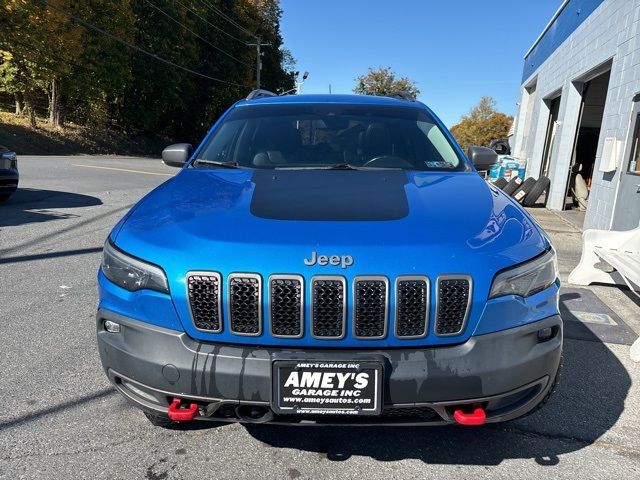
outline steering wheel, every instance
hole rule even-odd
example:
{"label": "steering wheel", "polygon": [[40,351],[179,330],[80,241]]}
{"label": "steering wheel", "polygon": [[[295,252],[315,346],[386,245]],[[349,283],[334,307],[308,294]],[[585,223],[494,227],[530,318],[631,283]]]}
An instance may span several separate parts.
{"label": "steering wheel", "polygon": [[[393,155],[381,155],[373,158],[366,162],[362,165],[363,167],[378,166],[388,167],[389,168],[399,167],[411,168],[412,164],[400,157]],[[376,165],[378,164],[384,164],[382,165]]]}

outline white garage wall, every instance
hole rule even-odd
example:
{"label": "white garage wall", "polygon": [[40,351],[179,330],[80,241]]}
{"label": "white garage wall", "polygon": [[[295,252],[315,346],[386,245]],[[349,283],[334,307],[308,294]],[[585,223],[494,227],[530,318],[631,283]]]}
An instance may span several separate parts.
{"label": "white garage wall", "polygon": [[[626,162],[624,155],[619,159],[618,168],[614,173],[602,173],[598,170],[604,137],[616,137],[623,147],[621,151],[626,155],[626,143],[633,97],[640,92],[640,0],[605,0],[553,53],[523,84],[528,86],[535,81],[537,87],[528,133],[517,130],[525,128],[524,121],[518,123],[515,135],[514,151],[516,155],[527,159],[527,175],[538,177],[543,151],[548,117],[548,108],[543,102],[561,91],[562,97],[560,107],[558,132],[552,153],[550,173],[552,184],[547,207],[558,210],[562,208],[567,177],[571,159],[581,100],[582,82],[589,79],[588,74],[602,64],[611,61],[611,73],[589,202],[584,228],[610,228],[620,174]],[[521,100],[520,113],[524,114],[531,106],[524,107]],[[521,98],[526,100],[527,94],[523,85]]]}

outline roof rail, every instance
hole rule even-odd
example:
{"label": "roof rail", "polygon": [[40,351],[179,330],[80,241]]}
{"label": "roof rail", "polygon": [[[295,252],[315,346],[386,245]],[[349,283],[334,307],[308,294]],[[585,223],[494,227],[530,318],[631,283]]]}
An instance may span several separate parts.
{"label": "roof rail", "polygon": [[406,91],[395,91],[397,92],[393,92],[388,95],[389,97],[407,101],[415,102],[416,100],[415,96],[410,92]]}
{"label": "roof rail", "polygon": [[246,100],[250,100],[262,98],[273,97],[277,96],[278,95],[270,91],[262,89],[256,89],[249,93],[249,94],[246,98]]}

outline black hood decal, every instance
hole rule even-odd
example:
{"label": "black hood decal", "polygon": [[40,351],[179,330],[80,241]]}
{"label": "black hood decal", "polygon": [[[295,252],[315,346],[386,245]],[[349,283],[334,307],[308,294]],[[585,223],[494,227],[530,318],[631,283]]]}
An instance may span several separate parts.
{"label": "black hood decal", "polygon": [[263,169],[254,171],[252,178],[255,188],[250,207],[252,214],[260,218],[281,220],[336,221],[373,221],[396,220],[406,217],[409,211],[408,202],[404,186],[408,181],[406,173],[400,170],[361,171],[343,170],[270,170]]}

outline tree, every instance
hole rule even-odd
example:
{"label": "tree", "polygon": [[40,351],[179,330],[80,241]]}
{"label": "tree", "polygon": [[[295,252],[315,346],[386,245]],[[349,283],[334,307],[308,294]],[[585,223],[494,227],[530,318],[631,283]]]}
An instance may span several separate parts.
{"label": "tree", "polygon": [[282,11],[277,0],[94,0],[87,2],[72,0],[0,0],[0,102],[15,100],[17,115],[27,113],[32,126],[36,125],[36,108],[40,116],[47,112],[51,124],[61,127],[66,119],[82,125],[108,126],[129,134],[158,134],[197,142],[211,125],[229,105],[248,94],[255,85],[256,49],[251,45],[258,38],[269,45],[262,49],[262,87],[275,91],[290,90],[294,84],[292,72],[294,62],[289,51],[284,48],[280,27]]}
{"label": "tree", "polygon": [[383,67],[376,70],[370,68],[367,73],[356,78],[357,83],[354,89],[354,93],[382,96],[384,96],[399,92],[407,92],[416,97],[421,93],[417,86],[416,82],[405,76],[401,77],[397,77],[390,67]]}
{"label": "tree", "polygon": [[500,138],[506,138],[514,118],[496,110],[496,101],[491,97],[485,96],[480,99],[479,103],[472,108],[467,115],[463,115],[458,123],[451,128],[451,132],[465,152],[471,145],[488,146],[492,140]]}
{"label": "tree", "polygon": [[[20,110],[21,99],[29,115],[31,126],[35,128],[35,99],[43,93],[47,94],[49,120],[53,125],[61,126],[62,96],[60,81],[71,73],[72,66],[77,60],[83,49],[82,40],[83,29],[71,21],[69,17],[52,8],[47,8],[43,2],[27,2],[15,0],[5,0],[0,9],[10,28],[0,28],[2,35],[0,39],[0,48],[9,54],[3,54],[3,63],[5,72],[13,71],[8,82],[4,82],[3,90],[14,94],[16,101],[16,111]],[[51,0],[57,8],[73,10],[75,3],[70,0]]]}

